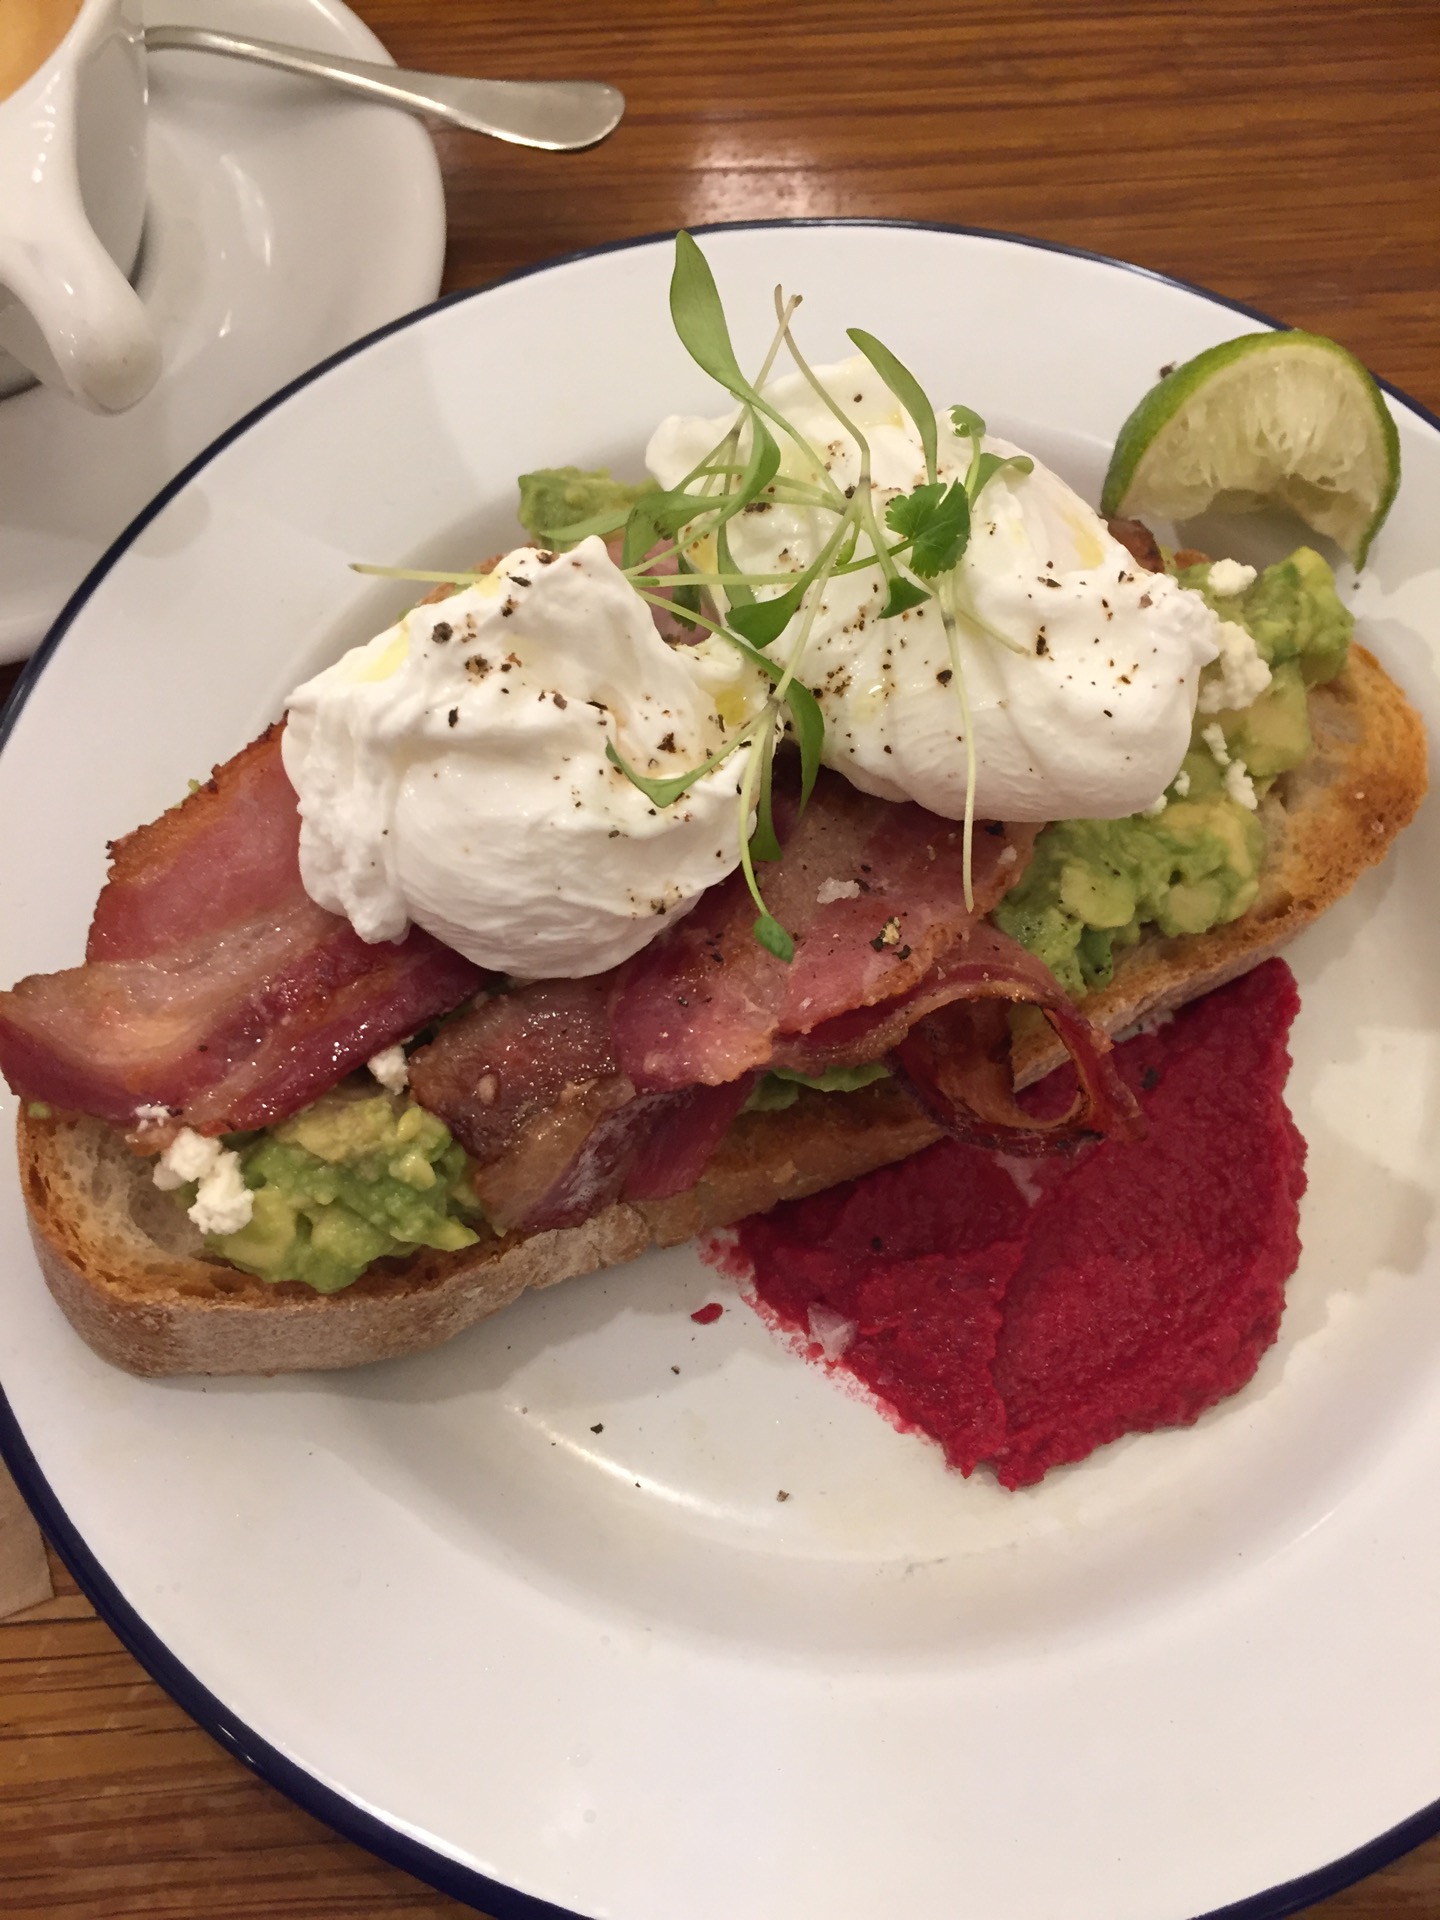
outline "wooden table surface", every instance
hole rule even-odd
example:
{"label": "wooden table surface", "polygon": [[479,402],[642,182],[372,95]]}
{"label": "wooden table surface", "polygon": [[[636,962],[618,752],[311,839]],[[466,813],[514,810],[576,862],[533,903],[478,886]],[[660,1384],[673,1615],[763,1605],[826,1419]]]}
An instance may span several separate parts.
{"label": "wooden table surface", "polygon": [[[401,65],[517,77],[587,75],[614,80],[630,101],[625,123],[607,145],[575,157],[527,153],[457,134],[439,135],[451,223],[446,287],[478,285],[516,266],[620,236],[707,222],[788,216],[899,216],[1011,230],[1113,254],[1180,276],[1346,342],[1377,372],[1440,411],[1440,9],[1433,0],[1194,0],[1193,4],[1035,0],[610,0],[603,9],[561,0],[357,0]],[[58,1598],[0,1628],[0,1913],[29,1917],[222,1916],[271,1920],[459,1914],[461,1907],[331,1835],[228,1757],[148,1680],[57,1569]],[[1440,1839],[1317,1908],[1327,1920],[1440,1915]]]}

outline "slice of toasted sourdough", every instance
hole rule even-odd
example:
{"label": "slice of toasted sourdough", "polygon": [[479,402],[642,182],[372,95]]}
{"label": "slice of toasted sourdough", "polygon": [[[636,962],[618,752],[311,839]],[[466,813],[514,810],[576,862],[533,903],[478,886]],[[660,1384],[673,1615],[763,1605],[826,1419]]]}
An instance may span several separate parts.
{"label": "slice of toasted sourdough", "polygon": [[[101,1356],[137,1374],[241,1374],[344,1367],[425,1350],[514,1300],[520,1293],[616,1264],[906,1157],[938,1138],[937,1131],[895,1086],[883,1083],[843,1096],[805,1092],[789,1110],[741,1115],[695,1188],[663,1203],[615,1204],[579,1227],[485,1240],[458,1254],[421,1253],[407,1262],[380,1262],[349,1289],[324,1297],[297,1283],[272,1285],[203,1256],[199,1236],[109,1125],[88,1119],[19,1117],[19,1163],[35,1244],[50,1290],[76,1328]],[[1205,934],[1172,941],[1149,935],[1123,956],[1111,986],[1087,1000],[1084,1010],[1113,1033],[1214,988],[1264,959],[1347,891],[1412,816],[1426,789],[1426,743],[1420,720],[1370,654],[1356,645],[1345,672],[1309,697],[1316,752],[1303,768],[1279,780],[1261,805],[1268,849],[1261,896],[1241,919]],[[1064,1056],[1047,1029],[1023,1034],[1017,1043],[1016,1082],[1030,1084]]]}

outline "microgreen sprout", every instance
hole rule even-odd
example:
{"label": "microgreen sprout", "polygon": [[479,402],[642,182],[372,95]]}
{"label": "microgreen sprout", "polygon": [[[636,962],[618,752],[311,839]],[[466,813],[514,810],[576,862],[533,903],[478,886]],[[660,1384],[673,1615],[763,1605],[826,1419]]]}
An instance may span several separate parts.
{"label": "microgreen sprout", "polygon": [[[788,962],[794,955],[794,939],[767,908],[755,867],[781,858],[771,799],[773,757],[787,731],[800,751],[802,810],[810,796],[824,755],[825,721],[817,694],[799,677],[813,625],[830,579],[879,568],[885,590],[878,618],[890,620],[933,599],[943,626],[966,756],[963,871],[966,906],[972,910],[971,861],[977,769],[970,704],[961,655],[959,622],[1021,652],[1032,651],[989,625],[969,601],[960,570],[979,496],[1002,468],[1027,474],[1034,464],[1024,455],[1001,456],[984,449],[985,421],[964,405],[949,409],[951,426],[971,446],[964,478],[941,481],[938,413],[915,376],[873,334],[851,327],[847,335],[913,423],[924,455],[925,479],[877,511],[870,441],[805,359],[791,330],[801,297],[775,289],[776,331],[753,381],[741,369],[712,271],[692,236],[677,234],[669,307],[678,337],[693,359],[737,402],[736,416],[717,442],[673,488],[649,486],[622,504],[566,526],[535,528],[545,544],[564,549],[593,534],[619,544],[619,564],[641,599],[693,629],[724,638],[771,682],[767,697],[715,755],[674,778],[651,780],[632,768],[611,741],[607,757],[658,808],[668,807],[739,752],[745,756],[736,788],[740,815],[740,867],[758,911],[754,934],[765,949]],[[730,527],[747,508],[786,505],[833,514],[834,523],[815,558],[800,571],[760,571],[736,563]],[[857,483],[842,491],[817,448],[765,393],[765,384],[782,349],[857,451]],[[362,567],[361,572],[461,585],[479,580],[479,574]],[[782,659],[768,651],[785,640]],[[794,449],[787,468],[782,441]]]}

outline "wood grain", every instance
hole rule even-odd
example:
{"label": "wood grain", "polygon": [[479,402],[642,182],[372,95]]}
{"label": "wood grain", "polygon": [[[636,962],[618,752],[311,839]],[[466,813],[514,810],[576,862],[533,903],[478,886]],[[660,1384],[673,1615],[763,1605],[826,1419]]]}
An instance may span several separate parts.
{"label": "wood grain", "polygon": [[[575,157],[525,153],[453,134],[439,136],[451,221],[446,287],[477,285],[526,263],[624,236],[719,220],[830,216],[914,218],[998,228],[1119,255],[1343,339],[1381,375],[1440,411],[1440,10],[1432,1],[1216,0],[1194,5],[910,0],[646,0],[578,10],[570,0],[529,0],[523,11],[482,0],[359,0],[358,8],[404,65],[510,76],[603,76],[623,87],[630,104],[625,123],[605,146]],[[224,1754],[145,1678],[58,1570],[56,1599],[0,1628],[0,1911],[19,1920],[219,1915],[235,1920],[438,1915],[463,1910],[327,1832]],[[1324,1920],[1415,1920],[1440,1914],[1440,1839],[1314,1910]]]}

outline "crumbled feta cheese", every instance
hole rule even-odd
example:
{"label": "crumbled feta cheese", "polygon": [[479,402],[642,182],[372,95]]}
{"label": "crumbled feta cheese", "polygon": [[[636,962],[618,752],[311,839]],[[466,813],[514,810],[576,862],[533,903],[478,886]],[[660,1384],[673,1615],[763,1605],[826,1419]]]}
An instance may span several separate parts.
{"label": "crumbled feta cheese", "polygon": [[1209,589],[1216,595],[1228,597],[1242,593],[1256,580],[1257,573],[1255,568],[1228,558],[1222,558],[1212,564],[1208,578]]}
{"label": "crumbled feta cheese", "polygon": [[1258,802],[1253,783],[1243,762],[1233,758],[1225,770],[1223,783],[1226,792],[1230,798],[1251,811],[1257,810]]}
{"label": "crumbled feta cheese", "polygon": [[244,1185],[238,1153],[227,1150],[221,1153],[214,1168],[200,1182],[195,1203],[188,1210],[189,1217],[202,1233],[220,1235],[235,1233],[251,1221],[253,1210],[253,1193]]}
{"label": "crumbled feta cheese", "polygon": [[1219,767],[1224,771],[1223,785],[1229,797],[1249,810],[1256,811],[1258,803],[1252,780],[1243,761],[1230,754],[1220,722],[1214,722],[1201,729],[1201,736]]}
{"label": "crumbled feta cheese", "polygon": [[1189,793],[1191,782],[1191,777],[1188,770],[1182,769],[1176,776],[1172,783],[1173,791],[1178,798],[1185,798]]}
{"label": "crumbled feta cheese", "polygon": [[154,1170],[154,1184],[163,1190],[173,1190],[190,1182],[200,1180],[212,1171],[224,1149],[218,1140],[201,1135],[190,1128],[182,1128],[175,1139],[160,1157]]}
{"label": "crumbled feta cheese", "polygon": [[187,1215],[203,1234],[231,1234],[249,1223],[253,1212],[253,1193],[243,1185],[239,1155],[211,1138],[184,1127],[157,1161],[153,1174],[154,1184],[163,1190],[174,1190],[191,1182],[198,1182],[196,1198]]}
{"label": "crumbled feta cheese", "polygon": [[396,1044],[379,1052],[367,1061],[367,1068],[377,1082],[389,1091],[396,1094],[402,1093],[408,1085],[408,1069],[403,1045]]}
{"label": "crumbled feta cheese", "polygon": [[1222,726],[1216,721],[1201,729],[1201,737],[1210,751],[1217,765],[1223,769],[1229,767],[1231,759]]}
{"label": "crumbled feta cheese", "polygon": [[858,897],[860,892],[859,882],[855,880],[844,881],[832,878],[821,883],[817,892],[817,904],[823,906],[842,899]]}
{"label": "crumbled feta cheese", "polygon": [[166,1122],[172,1117],[170,1107],[163,1105],[143,1104],[135,1107],[135,1121],[141,1125]]}
{"label": "crumbled feta cheese", "polygon": [[1208,669],[1202,679],[1197,705],[1201,713],[1248,707],[1271,682],[1270,668],[1259,655],[1254,639],[1244,627],[1235,622],[1221,621],[1216,634],[1220,649],[1212,674]]}
{"label": "crumbled feta cheese", "polygon": [[1143,817],[1154,818],[1163,813],[1168,803],[1166,794],[1162,793],[1152,804],[1142,810]]}
{"label": "crumbled feta cheese", "polygon": [[1224,772],[1223,784],[1226,792],[1232,800],[1252,811],[1257,809],[1258,801],[1251,778],[1243,761],[1230,754],[1220,722],[1214,722],[1201,729],[1201,736],[1217,764]]}

